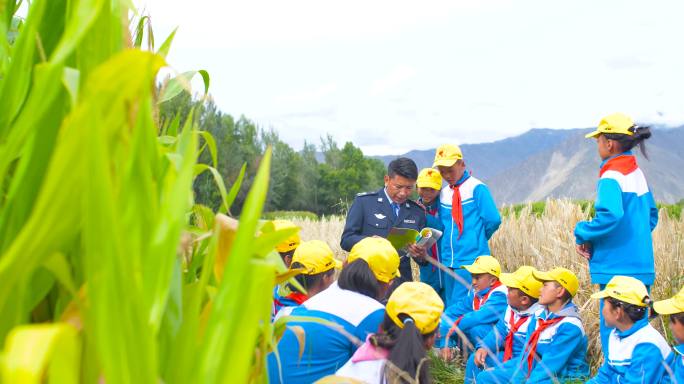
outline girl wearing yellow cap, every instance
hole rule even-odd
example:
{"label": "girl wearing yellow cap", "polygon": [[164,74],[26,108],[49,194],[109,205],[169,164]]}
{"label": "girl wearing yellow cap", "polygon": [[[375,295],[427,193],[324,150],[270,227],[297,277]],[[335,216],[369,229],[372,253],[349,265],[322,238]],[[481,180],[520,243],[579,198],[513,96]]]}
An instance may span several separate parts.
{"label": "girl wearing yellow cap", "polygon": [[653,304],[653,308],[659,315],[669,315],[670,329],[677,345],[673,347],[673,352],[669,355],[667,361],[671,371],[666,372],[666,377],[669,377],[671,383],[684,383],[684,288],[682,288],[675,296],[669,299],[658,301]]}
{"label": "girl wearing yellow cap", "polygon": [[439,321],[444,305],[442,300],[429,285],[419,282],[404,282],[390,296],[387,303],[383,322],[378,333],[369,336],[364,344],[358,349],[347,363],[337,371],[336,376],[358,380],[369,384],[414,382],[429,383],[429,360],[426,353],[432,346]]}
{"label": "girl wearing yellow cap", "polygon": [[341,268],[341,262],[335,259],[333,252],[325,242],[318,240],[314,240],[301,243],[292,256],[292,261],[289,269],[301,271],[295,278],[305,290],[305,292],[300,292],[292,284],[287,284],[286,291],[287,293],[283,295],[278,294],[274,299],[274,303],[275,319],[281,317],[290,313],[294,307],[301,305],[306,300],[329,287],[334,282],[334,274],[335,268]]}
{"label": "girl wearing yellow cap", "polygon": [[[603,118],[599,124],[597,130],[586,136],[596,140],[601,161],[594,216],[591,220],[577,223],[574,231],[578,253],[588,260],[592,283],[597,284],[603,289],[612,277],[618,275],[635,277],[644,283],[647,287],[653,284],[655,277],[654,260],[651,233],[658,221],[658,210],[643,173],[631,151],[637,145],[646,158],[644,141],[652,135],[649,128],[635,125],[631,118],[621,113],[616,113]],[[610,329],[606,327],[602,318],[600,328],[601,339],[604,354]]]}
{"label": "girl wearing yellow cap", "polygon": [[588,383],[594,384],[633,383],[661,383],[666,376],[667,368],[666,360],[671,350],[662,335],[649,324],[647,315],[650,299],[646,288],[642,282],[632,277],[624,276],[614,276],[603,290],[592,295],[593,299],[601,299],[604,303],[602,311],[604,321],[610,326],[614,328],[609,335],[607,353],[604,357],[604,363],[593,378]]}
{"label": "girl wearing yellow cap", "polygon": [[[386,310],[379,300],[385,296],[391,282],[400,275],[399,270],[400,259],[396,250],[387,239],[376,237],[367,237],[355,244],[350,253],[337,281],[327,288],[291,311],[291,316],[298,320],[289,322],[286,330],[277,346],[277,351],[268,356],[269,383],[311,383],[325,376],[333,374],[342,367],[368,335],[378,331]],[[303,316],[309,320],[300,320]]]}
{"label": "girl wearing yellow cap", "polygon": [[[416,184],[419,197],[418,203],[424,207],[426,215],[426,226],[432,228],[442,231],[444,227],[438,217],[439,203],[439,196],[442,185],[442,178],[438,170],[430,168],[425,168],[420,171]],[[445,301],[445,293],[446,277],[444,272],[429,262],[421,262],[416,258],[420,266],[420,281],[429,285],[439,294],[443,301]],[[439,249],[439,241],[428,250],[428,256],[440,262]]]}
{"label": "girl wearing yellow cap", "polygon": [[571,300],[577,292],[579,285],[577,277],[570,271],[564,268],[555,268],[547,272],[532,271],[533,276],[543,283],[538,302],[543,308],[534,314],[527,329],[526,342],[521,354],[515,359],[511,359],[495,369],[482,371],[476,378],[476,383],[546,383],[571,381],[575,382],[588,376],[589,370],[586,359],[587,340],[579,314],[579,310]]}

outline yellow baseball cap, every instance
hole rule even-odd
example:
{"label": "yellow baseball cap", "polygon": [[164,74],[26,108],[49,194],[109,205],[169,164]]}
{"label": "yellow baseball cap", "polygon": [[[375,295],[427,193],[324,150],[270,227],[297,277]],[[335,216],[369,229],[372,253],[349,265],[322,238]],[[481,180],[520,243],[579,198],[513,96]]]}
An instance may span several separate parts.
{"label": "yellow baseball cap", "polygon": [[655,311],[659,314],[663,315],[667,315],[679,313],[684,312],[684,286],[676,295],[671,298],[664,300],[654,302],[653,306]]}
{"label": "yellow baseball cap", "polygon": [[386,313],[399,328],[404,328],[404,323],[399,317],[400,313],[408,316],[413,320],[416,327],[422,334],[427,334],[435,330],[439,324],[441,315],[444,309],[444,304],[442,300],[432,287],[422,282],[404,282],[395,289],[388,299],[386,306]]}
{"label": "yellow baseball cap", "polygon": [[417,181],[417,186],[420,188],[431,188],[437,190],[441,190],[442,184],[442,179],[441,174],[437,170],[430,168],[426,168],[421,170],[418,176]]}
{"label": "yellow baseball cap", "polygon": [[649,296],[648,292],[644,284],[639,280],[635,278],[626,276],[613,276],[604,289],[591,295],[591,298],[596,299],[602,299],[607,297],[611,297],[621,301],[643,307],[649,306],[643,299]]}
{"label": "yellow baseball cap", "polygon": [[437,148],[433,164],[433,167],[444,166],[449,167],[456,163],[456,161],[463,159],[462,153],[460,149],[457,145],[447,144],[443,144]]}
{"label": "yellow baseball cap", "polygon": [[558,267],[546,272],[533,271],[533,275],[535,279],[542,281],[554,281],[558,283],[563,287],[574,297],[577,292],[579,287],[579,283],[578,279],[575,274],[571,271],[564,268]]}
{"label": "yellow baseball cap", "polygon": [[472,265],[464,265],[460,267],[465,269],[472,274],[481,274],[485,273],[493,275],[498,278],[501,270],[499,262],[493,257],[488,255],[478,256],[475,260]]}
{"label": "yellow baseball cap", "polygon": [[542,285],[542,282],[534,278],[533,272],[537,270],[533,267],[529,266],[522,266],[512,273],[501,273],[499,278],[502,284],[511,288],[515,288],[534,298],[539,298]]}
{"label": "yellow baseball cap", "polygon": [[351,263],[357,259],[361,259],[365,260],[376,277],[380,282],[388,283],[393,279],[400,276],[399,267],[400,261],[399,256],[396,250],[387,239],[376,237],[366,237],[354,245],[351,250],[346,262]]}
{"label": "yellow baseball cap", "polygon": [[633,135],[633,132],[629,130],[634,126],[633,120],[627,115],[620,113],[614,113],[603,118],[598,125],[597,130],[586,135],[585,138],[592,138],[604,133],[611,133]]}
{"label": "yellow baseball cap", "polygon": [[289,228],[297,228],[298,230],[297,232],[289,237],[284,241],[280,243],[276,246],[276,252],[283,253],[291,251],[297,248],[301,242],[299,231],[301,228],[296,225],[290,221],[286,220],[273,220],[272,222],[276,231]]}
{"label": "yellow baseball cap", "polygon": [[303,274],[312,275],[328,271],[333,268],[341,269],[342,263],[334,258],[333,252],[330,248],[327,243],[319,240],[304,241],[298,246],[293,255],[292,259],[292,263],[298,262],[305,267],[301,269]]}

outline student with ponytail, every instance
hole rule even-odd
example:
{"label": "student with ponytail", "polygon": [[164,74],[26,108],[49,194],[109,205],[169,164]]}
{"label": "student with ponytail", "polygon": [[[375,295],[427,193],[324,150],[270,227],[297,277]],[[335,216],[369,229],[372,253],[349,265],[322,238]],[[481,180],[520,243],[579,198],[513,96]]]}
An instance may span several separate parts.
{"label": "student with ponytail", "polygon": [[269,383],[312,383],[325,376],[333,374],[350,358],[357,348],[356,342],[365,340],[368,335],[377,331],[382,322],[385,310],[380,301],[386,294],[392,281],[399,276],[399,257],[397,252],[388,240],[377,237],[367,237],[355,244],[350,253],[337,281],[324,290],[304,302],[289,313],[298,320],[288,322],[287,327],[275,351],[268,356]]}
{"label": "student with ponytail", "polygon": [[633,383],[661,383],[668,376],[667,360],[671,350],[663,336],[648,323],[648,314],[650,299],[646,288],[642,282],[632,277],[622,276],[615,276],[610,280],[605,289],[592,295],[593,299],[601,299],[605,302],[602,309],[604,321],[610,326],[614,327],[609,336],[607,349],[608,353],[604,357],[604,363],[593,378],[587,383],[594,384]]}
{"label": "student with ponytail", "polygon": [[[600,168],[595,207],[595,214],[591,221],[578,222],[574,231],[578,253],[589,261],[591,283],[598,284],[602,290],[610,279],[617,275],[630,276],[638,279],[648,287],[653,284],[655,277],[653,250],[651,234],[658,221],[658,210],[645,178],[631,150],[638,146],[645,158],[646,156],[644,141],[652,135],[649,128],[635,125],[631,118],[623,114],[617,113],[604,117],[595,131],[587,135],[588,138],[596,138],[599,156],[602,160]],[[603,350],[606,354],[607,339],[611,329],[606,326],[601,314],[600,331]]]}
{"label": "student with ponytail", "polygon": [[429,285],[419,282],[404,282],[389,297],[386,307],[384,319],[379,332],[368,337],[366,341],[345,365],[337,371],[336,376],[371,384],[390,383],[430,383],[428,351],[432,346],[439,321],[444,305],[440,297]]}

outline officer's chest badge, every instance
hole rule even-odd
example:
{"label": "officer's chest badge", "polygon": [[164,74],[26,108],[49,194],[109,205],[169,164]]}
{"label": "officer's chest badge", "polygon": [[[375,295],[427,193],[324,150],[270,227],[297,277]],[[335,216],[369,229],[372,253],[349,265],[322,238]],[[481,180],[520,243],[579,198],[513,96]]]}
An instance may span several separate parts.
{"label": "officer's chest badge", "polygon": [[375,217],[381,220],[387,217],[381,213],[377,213],[376,212]]}
{"label": "officer's chest badge", "polygon": [[402,222],[409,224],[415,224],[416,222],[416,220],[408,219],[404,219],[404,221]]}

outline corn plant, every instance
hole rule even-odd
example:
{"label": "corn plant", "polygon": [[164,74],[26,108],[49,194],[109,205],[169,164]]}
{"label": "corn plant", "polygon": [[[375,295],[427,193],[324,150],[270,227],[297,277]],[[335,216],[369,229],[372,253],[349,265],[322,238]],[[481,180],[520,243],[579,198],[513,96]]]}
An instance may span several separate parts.
{"label": "corn plant", "polygon": [[[155,51],[149,18],[139,17],[137,24],[128,19],[135,11],[126,0],[32,0],[25,21],[16,17],[20,1],[0,0],[0,307],[1,377],[2,383],[77,382],[142,383],[224,383],[265,382],[264,357],[274,331],[269,322],[272,286],[283,266],[272,247],[290,234],[286,231],[258,231],[261,212],[269,185],[270,149],[264,155],[239,221],[226,215],[239,188],[241,175],[228,192],[214,166],[196,163],[200,152],[209,150],[216,165],[216,148],[212,137],[194,127],[192,117],[181,126],[179,119],[160,125],[156,118],[158,105],[182,91],[195,72],[180,74],[159,89],[154,82],[171,45],[173,34]],[[220,214],[193,203],[192,181],[200,172],[212,172],[223,200]],[[148,46],[142,50],[143,30],[148,32]],[[209,84],[207,72],[199,71],[205,82],[205,94]]]}

